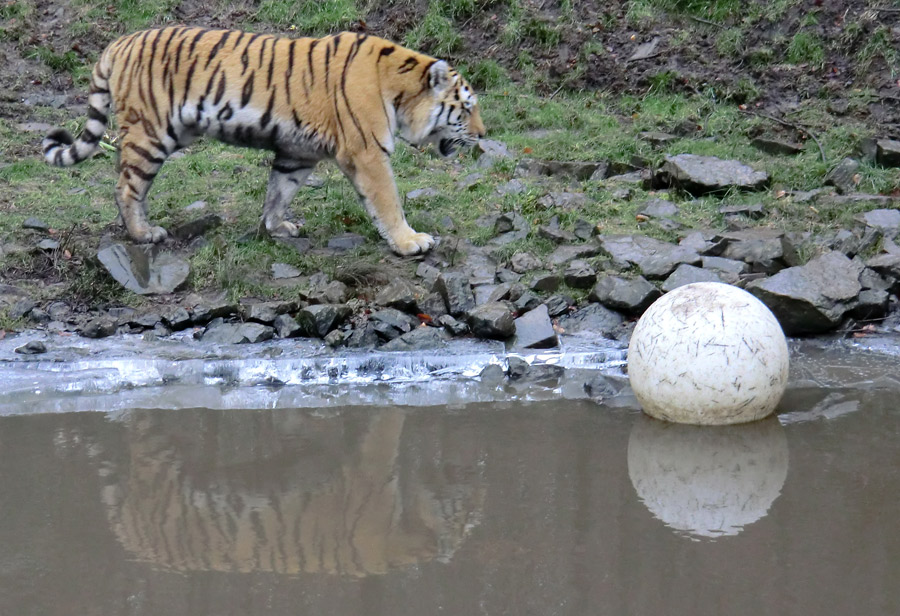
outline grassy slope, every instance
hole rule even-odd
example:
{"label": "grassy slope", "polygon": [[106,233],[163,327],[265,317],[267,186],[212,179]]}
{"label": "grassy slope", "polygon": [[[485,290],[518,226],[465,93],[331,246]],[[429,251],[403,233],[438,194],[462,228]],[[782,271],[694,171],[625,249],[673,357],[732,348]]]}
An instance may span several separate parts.
{"label": "grassy slope", "polygon": [[[468,66],[486,89],[480,97],[491,138],[507,143],[514,155],[553,159],[630,161],[634,155],[657,164],[665,153],[687,152],[739,159],[773,175],[773,190],[765,193],[690,200],[673,193],[666,197],[681,202],[684,221],[688,226],[722,228],[724,223],[717,211],[722,203],[764,202],[772,214],[758,224],[808,231],[848,224],[855,211],[822,211],[778,198],[779,189],[815,189],[830,166],[853,151],[859,139],[872,133],[862,121],[835,121],[825,110],[825,100],[803,100],[790,120],[811,128],[826,149],[825,163],[812,143],[798,157],[771,157],[750,147],[748,135],[775,129],[769,121],[741,112],[735,104],[716,102],[713,93],[676,94],[664,78],[645,92],[616,97],[602,92],[574,93],[562,91],[551,98],[534,95],[532,85],[512,84],[499,65],[476,61]],[[335,270],[336,260],[301,254],[268,240],[243,238],[256,227],[265,189],[269,153],[238,149],[211,142],[199,142],[178,159],[167,162],[151,193],[151,219],[169,228],[196,216],[182,209],[197,199],[208,202],[206,212],[222,213],[229,223],[209,235],[210,242],[193,255],[193,289],[225,288],[234,296],[283,294],[267,282],[268,265],[276,261],[291,263],[307,273]],[[86,299],[134,302],[93,266],[89,255],[116,215],[112,199],[114,156],[107,153],[72,169],[53,169],[41,162],[37,146],[41,135],[17,130],[18,122],[27,119],[79,128],[84,119],[73,119],[70,112],[34,107],[34,117],[0,121],[0,150],[11,155],[0,172],[0,238],[22,238],[21,223],[29,216],[41,217],[63,236],[89,237],[95,240],[68,245],[72,258],[54,260],[54,274],[74,285],[73,290]],[[410,224],[422,231],[445,233],[441,222],[450,217],[457,235],[485,243],[491,234],[475,222],[483,214],[516,210],[538,225],[557,215],[565,229],[580,218],[602,226],[605,232],[644,232],[675,240],[673,234],[639,226],[633,214],[650,195],[638,188],[630,201],[615,200],[609,182],[587,182],[582,185],[590,204],[575,212],[542,209],[536,201],[550,188],[534,182],[524,194],[500,196],[496,188],[511,178],[514,162],[503,163],[488,171],[477,169],[471,154],[446,162],[403,145],[393,158],[401,195],[415,188],[437,187],[442,195],[406,204]],[[346,180],[331,165],[321,165],[324,187],[304,190],[293,204],[315,246],[333,236],[349,229],[370,239],[352,257],[366,262],[383,259],[384,247]],[[265,0],[248,22],[257,28],[314,31],[332,31],[330,24],[348,25],[365,12],[350,0],[298,4]],[[457,1],[431,4],[429,19],[408,32],[409,42],[426,44],[430,37],[452,42],[445,31],[474,11],[475,2]],[[118,0],[118,27],[128,30],[159,21],[158,13],[174,6],[172,2],[140,3]],[[636,136],[643,130],[668,130],[688,118],[702,127],[697,137],[675,141],[663,149],[654,149]],[[885,193],[900,186],[900,171],[863,166],[859,190]],[[523,248],[541,255],[553,249],[549,241],[531,240],[502,249],[501,258]],[[8,273],[28,271],[30,256],[24,252],[0,256]],[[531,28],[529,36],[554,38],[520,16],[511,28]],[[456,188],[460,179],[475,172],[484,174],[479,182],[465,191]],[[83,14],[99,16],[100,7],[87,0],[76,5]],[[87,63],[56,68],[71,71],[79,80]],[[634,3],[632,10],[654,10],[660,2]],[[857,92],[849,101],[864,106],[867,92]],[[511,42],[525,34],[507,34]],[[503,3],[514,13],[517,3]],[[13,5],[24,6],[28,0],[17,0]]]}

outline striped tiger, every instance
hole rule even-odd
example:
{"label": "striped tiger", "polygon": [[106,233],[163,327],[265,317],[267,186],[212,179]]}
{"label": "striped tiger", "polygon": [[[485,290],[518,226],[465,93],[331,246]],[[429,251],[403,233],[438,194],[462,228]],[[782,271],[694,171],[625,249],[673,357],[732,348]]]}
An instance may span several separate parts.
{"label": "striped tiger", "polygon": [[442,61],[364,33],[342,33],[322,38],[283,38],[267,34],[185,27],[168,27],[141,31],[119,38],[106,48],[92,71],[87,123],[77,140],[62,128],[51,131],[42,143],[45,160],[55,166],[71,166],[94,154],[106,129],[111,105],[119,127],[119,175],[114,197],[129,235],[137,242],[160,242],[168,236],[164,228],[148,223],[145,198],[165,158],[205,134],[230,144],[274,150],[275,156],[268,183],[262,218],[266,230],[273,237],[297,237],[299,228],[285,218],[291,201],[318,161],[332,158],[352,183],[381,235],[401,255],[419,254],[433,247],[434,237],[413,230],[405,219],[389,160],[395,146],[395,134],[415,145],[434,144],[442,156],[450,156],[461,146],[472,145],[485,133],[475,92],[459,73]]}

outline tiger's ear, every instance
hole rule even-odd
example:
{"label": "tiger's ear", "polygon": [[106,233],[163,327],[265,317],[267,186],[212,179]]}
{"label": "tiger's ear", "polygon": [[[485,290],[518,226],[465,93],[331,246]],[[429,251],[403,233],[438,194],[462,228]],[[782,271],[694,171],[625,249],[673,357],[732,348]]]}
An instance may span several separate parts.
{"label": "tiger's ear", "polygon": [[448,87],[450,79],[450,68],[446,61],[440,60],[433,63],[429,69],[428,82],[432,90],[436,92],[442,92]]}

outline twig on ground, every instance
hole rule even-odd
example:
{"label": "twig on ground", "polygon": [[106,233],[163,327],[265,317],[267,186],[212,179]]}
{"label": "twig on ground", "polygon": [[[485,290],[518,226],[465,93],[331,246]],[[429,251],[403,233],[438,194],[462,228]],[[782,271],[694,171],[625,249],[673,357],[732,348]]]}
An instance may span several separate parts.
{"label": "twig on ground", "polygon": [[724,28],[725,26],[719,23],[694,16],[689,16],[690,19],[698,22],[713,26],[719,28]]}
{"label": "twig on ground", "polygon": [[825,151],[821,143],[814,133],[807,128],[801,125],[789,122],[780,118],[766,114],[750,110],[741,110],[743,113],[755,115],[794,129],[807,135],[815,142],[818,147],[822,161],[827,162]]}

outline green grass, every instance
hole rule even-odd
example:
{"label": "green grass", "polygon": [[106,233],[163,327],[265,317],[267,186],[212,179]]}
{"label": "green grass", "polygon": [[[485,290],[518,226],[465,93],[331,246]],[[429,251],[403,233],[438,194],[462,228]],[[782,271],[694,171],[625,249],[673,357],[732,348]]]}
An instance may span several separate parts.
{"label": "green grass", "polygon": [[298,2],[294,0],[263,0],[259,5],[255,18],[257,22],[293,30],[307,36],[322,36],[346,28],[360,19],[362,14],[357,3],[352,0],[322,0],[314,2]]}
{"label": "green grass", "polygon": [[432,1],[426,14],[421,23],[406,34],[404,44],[411,48],[419,50],[426,50],[430,53],[439,57],[452,57],[453,52],[459,49],[462,42],[462,36],[456,29],[451,18],[443,12],[442,2]]}
{"label": "green grass", "polygon": [[792,38],[786,50],[786,58],[789,63],[796,64],[808,64],[816,68],[823,68],[825,61],[824,47],[820,37],[813,33],[801,30],[796,33]]}

